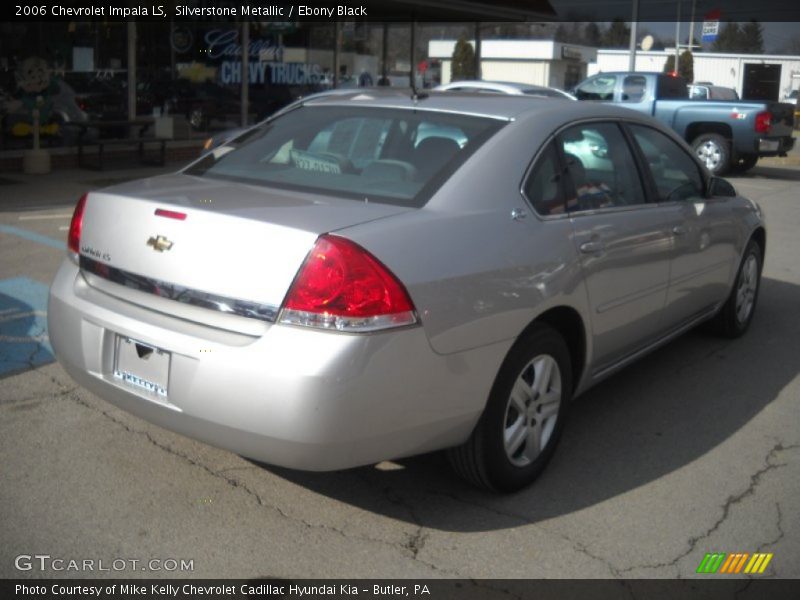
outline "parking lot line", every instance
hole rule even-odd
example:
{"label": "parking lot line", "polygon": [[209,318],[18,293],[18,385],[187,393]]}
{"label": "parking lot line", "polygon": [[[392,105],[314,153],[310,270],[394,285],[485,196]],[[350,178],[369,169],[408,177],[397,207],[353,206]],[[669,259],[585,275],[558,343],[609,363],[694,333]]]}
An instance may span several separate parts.
{"label": "parking lot line", "polygon": [[60,250],[64,250],[66,245],[64,241],[57,240],[40,234],[16,227],[5,225],[0,225],[0,233],[3,233],[16,236],[24,239]]}

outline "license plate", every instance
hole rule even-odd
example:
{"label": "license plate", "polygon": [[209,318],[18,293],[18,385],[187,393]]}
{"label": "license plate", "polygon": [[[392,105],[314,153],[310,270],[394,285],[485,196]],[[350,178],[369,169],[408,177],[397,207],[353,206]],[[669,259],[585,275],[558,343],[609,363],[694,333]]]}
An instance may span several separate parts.
{"label": "license plate", "polygon": [[114,367],[114,377],[123,382],[165,400],[167,396],[170,353],[148,344],[123,336],[117,336]]}
{"label": "license plate", "polygon": [[759,145],[759,149],[763,151],[777,151],[779,148],[779,142],[775,140],[761,140]]}

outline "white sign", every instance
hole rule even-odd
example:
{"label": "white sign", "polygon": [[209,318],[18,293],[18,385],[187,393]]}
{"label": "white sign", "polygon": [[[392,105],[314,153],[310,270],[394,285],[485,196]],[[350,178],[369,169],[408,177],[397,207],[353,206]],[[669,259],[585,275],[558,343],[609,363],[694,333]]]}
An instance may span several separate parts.
{"label": "white sign", "polygon": [[702,42],[712,42],[716,40],[718,34],[719,28],[719,21],[704,21],[702,29]]}

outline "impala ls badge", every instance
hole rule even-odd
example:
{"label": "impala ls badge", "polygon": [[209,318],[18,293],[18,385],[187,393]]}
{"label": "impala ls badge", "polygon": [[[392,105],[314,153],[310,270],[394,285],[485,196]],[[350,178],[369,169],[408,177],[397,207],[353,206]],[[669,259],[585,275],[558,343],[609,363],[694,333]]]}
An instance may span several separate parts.
{"label": "impala ls badge", "polygon": [[166,250],[170,250],[173,245],[173,242],[168,240],[166,237],[159,235],[156,237],[150,237],[147,242],[147,245],[152,247],[155,251],[159,252],[163,252]]}

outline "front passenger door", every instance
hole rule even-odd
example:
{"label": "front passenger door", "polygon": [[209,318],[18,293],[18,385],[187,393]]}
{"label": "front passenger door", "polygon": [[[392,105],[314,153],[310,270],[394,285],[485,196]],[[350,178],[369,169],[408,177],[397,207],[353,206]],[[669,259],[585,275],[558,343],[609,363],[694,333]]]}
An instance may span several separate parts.
{"label": "front passenger door", "polygon": [[648,202],[639,169],[624,135],[616,123],[591,122],[570,127],[555,137],[566,164],[568,182],[567,209],[571,215],[575,244],[579,254],[589,297],[594,363],[601,371],[655,340],[661,328],[662,311],[666,301],[671,253],[671,239],[667,223],[675,218],[676,208]]}
{"label": "front passenger door", "polygon": [[672,226],[672,243],[674,248],[670,269],[670,282],[664,314],[664,325],[667,330],[704,315],[727,296],[728,288],[737,259],[737,231],[730,211],[724,198],[710,199],[704,197],[704,178],[700,167],[686,149],[660,131],[644,125],[630,124],[629,129],[649,168],[660,206],[678,209],[680,218]]}

